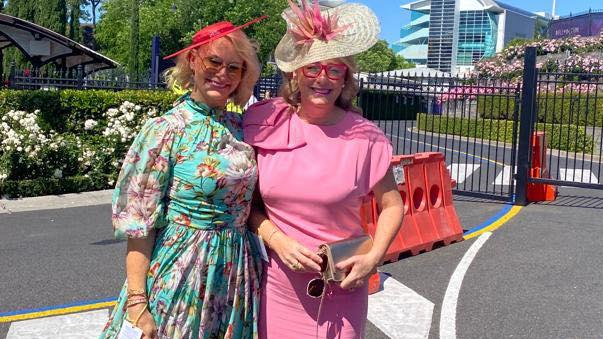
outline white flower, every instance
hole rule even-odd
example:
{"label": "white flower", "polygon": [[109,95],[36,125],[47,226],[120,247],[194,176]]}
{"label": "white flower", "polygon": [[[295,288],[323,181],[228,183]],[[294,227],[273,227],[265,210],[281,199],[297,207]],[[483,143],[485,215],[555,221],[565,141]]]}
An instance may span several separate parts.
{"label": "white flower", "polygon": [[58,178],[62,178],[63,174],[62,175],[62,170],[58,169],[55,169],[54,173],[53,174],[54,177]]}
{"label": "white flower", "polygon": [[85,126],[85,130],[90,130],[94,128],[94,127],[98,125],[98,122],[92,119],[87,119],[84,124]]}
{"label": "white flower", "polygon": [[0,180],[5,180],[8,176],[7,174],[3,173],[1,174],[0,175]]}

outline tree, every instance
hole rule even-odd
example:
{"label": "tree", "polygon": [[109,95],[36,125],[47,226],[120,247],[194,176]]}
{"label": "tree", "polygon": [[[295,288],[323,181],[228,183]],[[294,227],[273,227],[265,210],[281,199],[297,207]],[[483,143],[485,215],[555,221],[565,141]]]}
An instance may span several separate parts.
{"label": "tree", "polygon": [[96,25],[96,12],[98,7],[101,3],[102,0],[88,0],[87,3],[88,4],[91,6],[91,9],[92,23],[95,28]]}
{"label": "tree", "polygon": [[71,39],[81,43],[82,39],[80,29],[80,19],[85,18],[85,12],[82,12],[81,7],[85,5],[88,2],[85,0],[67,0],[67,7],[68,25],[67,36]]}
{"label": "tree", "polygon": [[379,40],[373,47],[357,56],[357,60],[360,71],[367,72],[381,72],[404,68],[414,67],[414,65],[406,60],[401,56],[397,56],[391,48],[390,49],[386,40]]}
{"label": "tree", "polygon": [[539,16],[536,19],[534,35],[534,39],[538,40],[547,38],[548,34],[549,22],[543,18]]}
{"label": "tree", "polygon": [[[190,43],[192,35],[199,29],[211,23],[227,20],[239,25],[265,14],[270,17],[256,25],[250,26],[244,30],[260,44],[260,57],[263,62],[267,61],[269,55],[285,32],[286,26],[280,15],[283,9],[287,7],[287,2],[282,0],[248,0],[244,1],[186,0],[142,0],[139,6],[139,70],[150,67],[150,46],[152,37],[156,35],[161,39],[161,54],[166,55],[186,46]],[[95,36],[98,43],[100,52],[125,65],[130,65],[131,28],[129,15],[131,0],[104,0],[101,6],[102,15],[97,24],[95,32]]]}
{"label": "tree", "polygon": [[139,0],[131,0],[131,6],[130,11],[131,18],[130,23],[131,27],[130,38],[130,52],[128,65],[131,76],[135,79],[137,79],[139,70],[139,52],[140,48],[139,43]]}
{"label": "tree", "polygon": [[66,0],[44,0],[42,1],[35,1],[36,4],[33,23],[34,22],[39,25],[49,29],[62,35],[65,35],[67,23],[67,11]]}

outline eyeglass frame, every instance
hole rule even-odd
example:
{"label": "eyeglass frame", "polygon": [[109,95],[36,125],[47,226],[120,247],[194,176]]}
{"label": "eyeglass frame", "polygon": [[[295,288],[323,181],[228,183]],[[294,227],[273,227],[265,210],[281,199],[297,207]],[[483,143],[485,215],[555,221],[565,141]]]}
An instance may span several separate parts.
{"label": "eyeglass frame", "polygon": [[[328,79],[335,81],[345,79],[347,72],[349,68],[346,64],[342,63],[332,63],[324,64],[317,62],[316,63],[312,63],[301,67],[302,73],[305,77],[313,79],[318,78],[324,72]],[[335,78],[329,76],[328,67],[330,66],[343,67],[343,73],[341,77]],[[309,66],[319,66],[320,70],[315,76],[306,74],[306,67]]]}
{"label": "eyeglass frame", "polygon": [[[230,72],[228,66],[239,63],[231,63],[227,64],[219,57],[215,55],[204,56],[198,55],[200,59],[203,66],[204,70],[213,73],[219,73],[222,69],[226,69],[226,75],[230,78],[242,77],[246,69],[244,62],[240,65],[240,68],[237,72],[239,73],[233,73],[231,70]],[[208,66],[206,62],[208,61],[211,63],[215,62],[210,60],[214,58],[221,60],[220,67]]]}

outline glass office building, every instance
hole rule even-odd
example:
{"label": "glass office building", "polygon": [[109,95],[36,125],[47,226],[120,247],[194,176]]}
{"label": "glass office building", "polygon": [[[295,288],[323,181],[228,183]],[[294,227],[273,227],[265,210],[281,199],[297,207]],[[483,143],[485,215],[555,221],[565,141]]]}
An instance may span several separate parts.
{"label": "glass office building", "polygon": [[411,12],[411,22],[401,30],[401,39],[392,46],[398,54],[415,63],[446,72],[461,72],[471,70],[476,62],[492,56],[503,48],[511,39],[518,37],[532,39],[538,15],[527,11],[516,8],[494,0],[420,0],[401,6]]}

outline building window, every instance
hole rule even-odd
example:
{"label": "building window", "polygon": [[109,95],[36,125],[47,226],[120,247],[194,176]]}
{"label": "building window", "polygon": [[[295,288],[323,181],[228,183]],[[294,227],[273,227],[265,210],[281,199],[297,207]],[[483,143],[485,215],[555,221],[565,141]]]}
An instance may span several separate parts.
{"label": "building window", "polygon": [[494,14],[482,10],[480,11],[460,11],[459,28],[458,45],[457,64],[461,66],[469,66],[485,57],[494,56],[496,48],[497,30],[496,18]]}

